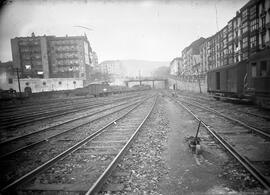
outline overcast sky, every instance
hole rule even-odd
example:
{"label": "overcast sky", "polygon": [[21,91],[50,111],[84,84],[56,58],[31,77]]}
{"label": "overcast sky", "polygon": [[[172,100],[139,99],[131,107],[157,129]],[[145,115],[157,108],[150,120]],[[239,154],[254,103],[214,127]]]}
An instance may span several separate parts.
{"label": "overcast sky", "polygon": [[[213,35],[219,29],[223,28],[230,19],[235,16],[236,11],[240,9],[248,0],[198,0],[189,1],[185,0],[175,1],[114,1],[68,1],[69,3],[64,1],[42,0],[30,1],[13,1],[2,8],[0,14],[0,60],[5,61],[12,60],[11,54],[10,39],[19,36],[29,36],[33,31],[37,35],[54,35],[58,36],[73,35],[82,35],[86,33],[92,47],[97,53],[100,62],[105,60],[122,59],[138,59],[158,61],[171,61],[173,58],[181,55],[181,50],[187,46],[193,41],[200,37],[207,37]],[[89,30],[73,26],[84,26],[94,30]]]}

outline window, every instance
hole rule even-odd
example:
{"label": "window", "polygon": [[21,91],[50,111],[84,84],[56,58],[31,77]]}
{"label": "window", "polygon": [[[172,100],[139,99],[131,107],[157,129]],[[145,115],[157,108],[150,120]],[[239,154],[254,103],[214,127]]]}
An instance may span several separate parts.
{"label": "window", "polygon": [[262,47],[266,46],[265,45],[265,38],[266,34],[264,32],[261,36],[262,40]]}
{"label": "window", "polygon": [[60,85],[63,83],[60,81],[57,83]]}
{"label": "window", "polygon": [[73,84],[76,84],[76,81],[73,81]]}
{"label": "window", "polygon": [[26,66],[25,64],[25,69],[27,70],[31,70],[31,65],[27,64]]}
{"label": "window", "polygon": [[249,10],[245,9],[242,13],[242,20],[248,19],[247,18],[247,11]]}
{"label": "window", "polygon": [[252,48],[256,47],[256,36],[254,36],[250,38],[250,48]]}
{"label": "window", "polygon": [[8,81],[9,84],[12,84],[13,83],[13,79],[11,78],[9,78]]}
{"label": "window", "polygon": [[29,83],[27,82],[24,84],[27,86],[29,86]]}
{"label": "window", "polygon": [[229,33],[228,37],[228,41],[231,41],[233,38],[233,33],[231,33],[233,32]]}
{"label": "window", "polygon": [[244,22],[242,28],[242,32],[243,34],[248,31],[248,23],[246,22]]}
{"label": "window", "polygon": [[267,61],[261,61],[260,66],[260,76],[267,76]]}
{"label": "window", "polygon": [[254,6],[250,8],[250,17],[252,18],[256,17],[256,5],[254,5]]}
{"label": "window", "polygon": [[255,67],[257,67],[256,64],[257,63],[251,63],[251,75],[252,77],[256,77],[257,75],[257,68]]}
{"label": "window", "polygon": [[246,60],[248,57],[248,53],[247,52],[243,52],[242,57],[243,60]]}
{"label": "window", "polygon": [[248,38],[246,37],[243,38],[242,48],[246,48],[248,45]]}
{"label": "window", "polygon": [[46,84],[46,82],[43,82],[44,87]]}
{"label": "window", "polygon": [[251,32],[257,29],[258,29],[258,24],[257,19],[255,19],[251,21],[250,24],[250,30]]}
{"label": "window", "polygon": [[262,28],[265,28],[266,18],[265,16],[261,18],[262,24]]}

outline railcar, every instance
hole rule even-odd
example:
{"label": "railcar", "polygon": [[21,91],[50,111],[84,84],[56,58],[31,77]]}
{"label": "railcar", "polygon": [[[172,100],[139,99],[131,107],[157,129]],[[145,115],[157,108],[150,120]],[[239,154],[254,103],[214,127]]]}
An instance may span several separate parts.
{"label": "railcar", "polygon": [[227,97],[235,97],[240,98],[244,97],[244,80],[246,73],[246,61],[245,61],[229,66],[220,67],[216,69],[209,71],[207,75],[208,92],[210,93]]}
{"label": "railcar", "polygon": [[245,89],[246,95],[247,95],[253,98],[253,100],[256,104],[266,108],[270,108],[270,49],[268,49],[251,56],[247,65],[247,76]]}
{"label": "railcar", "polygon": [[102,96],[109,96],[107,95],[122,93],[126,92],[137,91],[135,90],[124,86],[110,85],[106,82],[95,82],[97,83],[92,83],[88,85],[83,88],[75,89],[74,91],[75,95],[80,96],[95,96],[93,97]]}
{"label": "railcar", "polygon": [[33,94],[28,91],[25,91],[20,93],[15,90],[11,89],[7,90],[0,90],[0,100],[5,100],[20,99],[26,99],[28,98]]}
{"label": "railcar", "polygon": [[97,97],[98,96],[106,96],[108,95],[110,91],[110,87],[108,83],[104,82],[98,82],[96,83],[92,83],[88,85],[83,88],[79,88],[74,90],[75,95],[82,96],[87,96],[85,95]]}
{"label": "railcar", "polygon": [[228,98],[233,98],[249,100],[261,106],[266,108],[270,108],[270,49],[268,49],[257,53],[253,55],[247,60],[236,63],[232,65],[224,66],[212,70],[207,73],[207,91],[215,97]]}

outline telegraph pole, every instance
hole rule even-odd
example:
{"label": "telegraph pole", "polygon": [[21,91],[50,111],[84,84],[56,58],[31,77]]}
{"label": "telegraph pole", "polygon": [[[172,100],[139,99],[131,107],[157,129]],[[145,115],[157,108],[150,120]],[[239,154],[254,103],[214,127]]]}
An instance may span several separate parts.
{"label": "telegraph pole", "polygon": [[19,68],[16,68],[17,78],[18,82],[19,92],[20,96],[19,94],[20,98],[22,98],[21,90],[20,81],[19,72]]}

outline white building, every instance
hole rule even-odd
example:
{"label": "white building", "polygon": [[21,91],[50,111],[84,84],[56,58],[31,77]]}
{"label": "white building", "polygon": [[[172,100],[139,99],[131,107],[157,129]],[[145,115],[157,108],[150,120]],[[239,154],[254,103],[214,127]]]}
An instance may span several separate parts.
{"label": "white building", "polygon": [[171,61],[170,66],[170,75],[176,76],[180,75],[183,70],[183,59],[179,57],[175,58]]}

